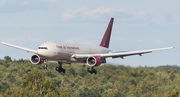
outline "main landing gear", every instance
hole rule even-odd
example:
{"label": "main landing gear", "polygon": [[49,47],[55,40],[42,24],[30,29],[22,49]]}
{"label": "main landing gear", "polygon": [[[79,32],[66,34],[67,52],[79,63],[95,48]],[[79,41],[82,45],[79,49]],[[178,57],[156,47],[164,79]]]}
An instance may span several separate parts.
{"label": "main landing gear", "polygon": [[87,71],[92,74],[93,73],[97,74],[97,70],[96,70],[92,67],[90,68],[88,68]]}
{"label": "main landing gear", "polygon": [[58,62],[59,66],[60,67],[56,67],[56,71],[58,71],[60,73],[61,72],[65,73],[65,69],[63,68],[62,67],[62,62]]}
{"label": "main landing gear", "polygon": [[[62,62],[58,62],[59,66],[60,67],[56,67],[56,71],[58,71],[59,73],[63,72],[64,74],[66,70],[63,68],[62,67]],[[92,74],[95,73],[93,74],[97,74],[97,70],[95,70],[92,66],[91,68],[87,68],[87,71]],[[44,61],[45,65],[43,68],[46,69],[48,69],[47,62],[47,60]]]}

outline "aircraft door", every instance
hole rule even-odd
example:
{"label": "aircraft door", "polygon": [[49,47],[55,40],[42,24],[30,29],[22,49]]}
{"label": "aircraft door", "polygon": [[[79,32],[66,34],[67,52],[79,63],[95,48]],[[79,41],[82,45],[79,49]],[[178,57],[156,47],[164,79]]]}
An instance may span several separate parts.
{"label": "aircraft door", "polygon": [[57,54],[57,49],[55,45],[54,48],[54,54]]}

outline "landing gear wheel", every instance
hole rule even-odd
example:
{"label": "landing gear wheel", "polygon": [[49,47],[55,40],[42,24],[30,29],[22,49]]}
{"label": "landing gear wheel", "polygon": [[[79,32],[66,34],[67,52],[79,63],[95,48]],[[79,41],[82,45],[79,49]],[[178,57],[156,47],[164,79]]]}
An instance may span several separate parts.
{"label": "landing gear wheel", "polygon": [[57,70],[60,74],[60,71],[58,67],[56,67],[56,72]]}
{"label": "landing gear wheel", "polygon": [[42,67],[45,69],[48,69],[48,67],[46,66]]}
{"label": "landing gear wheel", "polygon": [[89,69],[91,68],[87,68],[87,71],[92,74],[93,72]]}
{"label": "landing gear wheel", "polygon": [[56,72],[57,70],[60,74],[61,72],[65,73],[65,69],[63,67],[62,69],[62,64],[63,63],[59,62],[58,61],[59,67],[56,67]]}
{"label": "landing gear wheel", "polygon": [[92,66],[91,68],[87,68],[87,71],[92,74],[92,73],[97,74],[97,70],[95,70]]}
{"label": "landing gear wheel", "polygon": [[46,69],[48,69],[47,63],[46,65],[47,60],[44,61],[45,65],[43,68]]}
{"label": "landing gear wheel", "polygon": [[65,69],[63,68],[60,70],[64,73],[65,73]]}
{"label": "landing gear wheel", "polygon": [[97,70],[94,69],[93,73],[94,72],[96,74],[97,74]]}

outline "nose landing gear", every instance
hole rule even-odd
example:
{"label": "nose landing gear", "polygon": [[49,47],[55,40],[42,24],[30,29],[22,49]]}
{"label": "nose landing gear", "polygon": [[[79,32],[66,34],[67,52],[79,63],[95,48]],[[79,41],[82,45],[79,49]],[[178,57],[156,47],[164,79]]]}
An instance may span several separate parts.
{"label": "nose landing gear", "polygon": [[42,68],[47,69],[48,69],[47,62],[47,58],[44,62],[45,66]]}

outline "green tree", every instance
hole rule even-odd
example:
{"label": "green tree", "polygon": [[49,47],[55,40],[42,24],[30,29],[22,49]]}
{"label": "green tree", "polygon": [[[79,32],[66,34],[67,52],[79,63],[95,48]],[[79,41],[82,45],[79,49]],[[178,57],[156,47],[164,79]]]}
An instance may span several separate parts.
{"label": "green tree", "polygon": [[170,96],[174,97],[178,97],[179,93],[178,91],[174,93]]}
{"label": "green tree", "polygon": [[3,92],[4,92],[10,87],[8,83],[5,81],[1,81],[0,84],[0,93]]}
{"label": "green tree", "polygon": [[6,62],[11,62],[12,60],[10,56],[5,56],[4,58]]}
{"label": "green tree", "polygon": [[70,95],[71,94],[65,91],[59,92],[61,91],[56,90],[56,85],[54,81],[53,80],[46,77],[41,73],[37,71],[32,71],[27,74],[26,74],[22,77],[22,81],[20,87],[21,85],[21,89],[12,88],[6,91],[6,93],[2,94],[4,97],[26,97],[24,96],[33,97],[40,97],[38,96],[47,97],[69,97]]}
{"label": "green tree", "polygon": [[47,78],[41,73],[37,71],[32,71],[30,72],[24,76],[23,75],[21,86],[23,88],[27,91],[34,91],[41,95],[47,95],[55,90],[55,82],[51,80],[53,79],[50,80]]}

